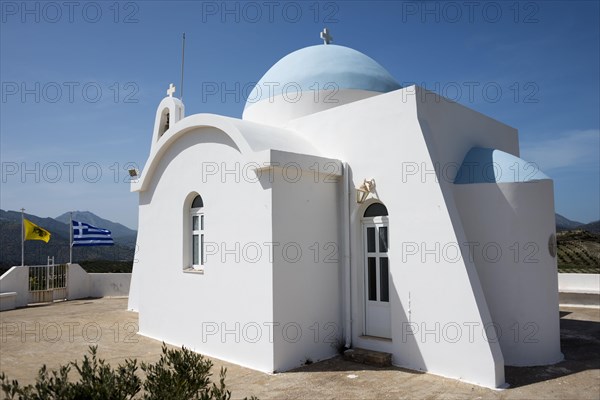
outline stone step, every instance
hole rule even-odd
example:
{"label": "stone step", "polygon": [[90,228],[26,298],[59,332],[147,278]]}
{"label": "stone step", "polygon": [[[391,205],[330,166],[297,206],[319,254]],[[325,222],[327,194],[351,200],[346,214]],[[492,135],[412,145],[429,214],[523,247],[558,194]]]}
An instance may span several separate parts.
{"label": "stone step", "polygon": [[369,365],[379,367],[391,367],[392,354],[383,352],[370,350],[359,348],[347,349],[349,350],[344,351],[344,359],[355,362]]}

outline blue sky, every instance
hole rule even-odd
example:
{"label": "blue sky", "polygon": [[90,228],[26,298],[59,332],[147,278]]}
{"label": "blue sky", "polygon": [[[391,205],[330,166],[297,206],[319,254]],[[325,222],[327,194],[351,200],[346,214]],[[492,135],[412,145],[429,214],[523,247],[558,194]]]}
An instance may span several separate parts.
{"label": "blue sky", "polygon": [[[587,222],[600,219],[600,50],[599,1],[444,2],[357,1],[247,2],[108,1],[42,2],[1,1],[0,78],[2,85],[0,118],[1,208],[15,210],[24,207],[35,215],[55,217],[69,210],[87,210],[134,228],[137,224],[137,195],[129,192],[126,170],[134,164],[142,168],[148,154],[156,109],[170,82],[180,85],[181,32],[186,32],[186,54],[184,99],[187,114],[206,112],[241,117],[248,86],[255,82],[280,58],[297,49],[320,43],[319,31],[327,25],[336,43],[354,48],[377,60],[403,85],[416,83],[518,129],[522,157],[539,165],[555,182],[555,210],[571,219]],[[207,93],[206,87],[220,87],[217,93]]]}

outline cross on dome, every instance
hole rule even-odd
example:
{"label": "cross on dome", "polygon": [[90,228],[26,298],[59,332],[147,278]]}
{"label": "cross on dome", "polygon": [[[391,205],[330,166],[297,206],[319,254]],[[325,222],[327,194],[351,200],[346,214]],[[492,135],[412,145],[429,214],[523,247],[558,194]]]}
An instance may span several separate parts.
{"label": "cross on dome", "polygon": [[333,41],[333,37],[329,34],[329,32],[327,28],[324,28],[324,29],[320,34],[321,39],[324,41],[324,44],[329,44]]}
{"label": "cross on dome", "polygon": [[173,84],[174,83],[170,83],[170,85],[167,91],[167,95],[170,97],[173,97],[173,93],[175,92],[176,88]]}

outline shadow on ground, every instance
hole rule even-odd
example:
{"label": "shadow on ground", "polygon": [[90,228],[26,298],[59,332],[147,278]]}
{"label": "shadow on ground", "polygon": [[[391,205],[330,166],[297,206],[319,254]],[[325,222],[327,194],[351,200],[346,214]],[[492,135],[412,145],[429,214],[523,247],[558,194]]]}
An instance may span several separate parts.
{"label": "shadow on ground", "polygon": [[[571,319],[567,318],[573,312],[567,311],[560,311],[561,349],[565,359],[559,363],[553,365],[534,367],[505,367],[505,379],[510,385],[509,390],[533,384],[563,377],[583,371],[600,369],[600,322]],[[317,372],[348,371],[348,372],[381,370],[386,371],[401,371],[405,373],[418,375],[424,372],[395,367],[382,368],[361,364],[346,360],[341,356],[337,356],[331,359],[303,366],[285,373],[302,372],[308,373]],[[599,315],[600,310],[589,309],[587,313]]]}
{"label": "shadow on ground", "polygon": [[401,371],[405,373],[419,375],[425,373],[423,372],[393,366],[387,367],[377,367],[346,360],[340,355],[339,355],[330,359],[310,364],[291,370],[285,372],[285,373],[304,372],[321,372],[344,371],[350,372],[363,371]]}
{"label": "shadow on ground", "polygon": [[[510,388],[515,388],[563,377],[569,375],[588,370],[595,370],[600,369],[600,323],[592,321],[567,319],[571,312],[561,310],[560,314],[561,344],[561,350],[564,355],[564,361],[553,365],[534,367],[505,367],[505,373],[506,381],[510,383]],[[600,310],[590,310],[589,312],[599,314]]]}

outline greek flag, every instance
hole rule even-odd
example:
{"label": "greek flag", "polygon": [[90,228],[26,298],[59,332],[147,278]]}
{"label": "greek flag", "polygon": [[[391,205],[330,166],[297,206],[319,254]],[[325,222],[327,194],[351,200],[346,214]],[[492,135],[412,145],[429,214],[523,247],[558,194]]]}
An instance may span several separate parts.
{"label": "greek flag", "polygon": [[73,247],[82,246],[104,246],[115,245],[111,235],[111,231],[104,229],[95,227],[89,224],[72,220],[73,238]]}

